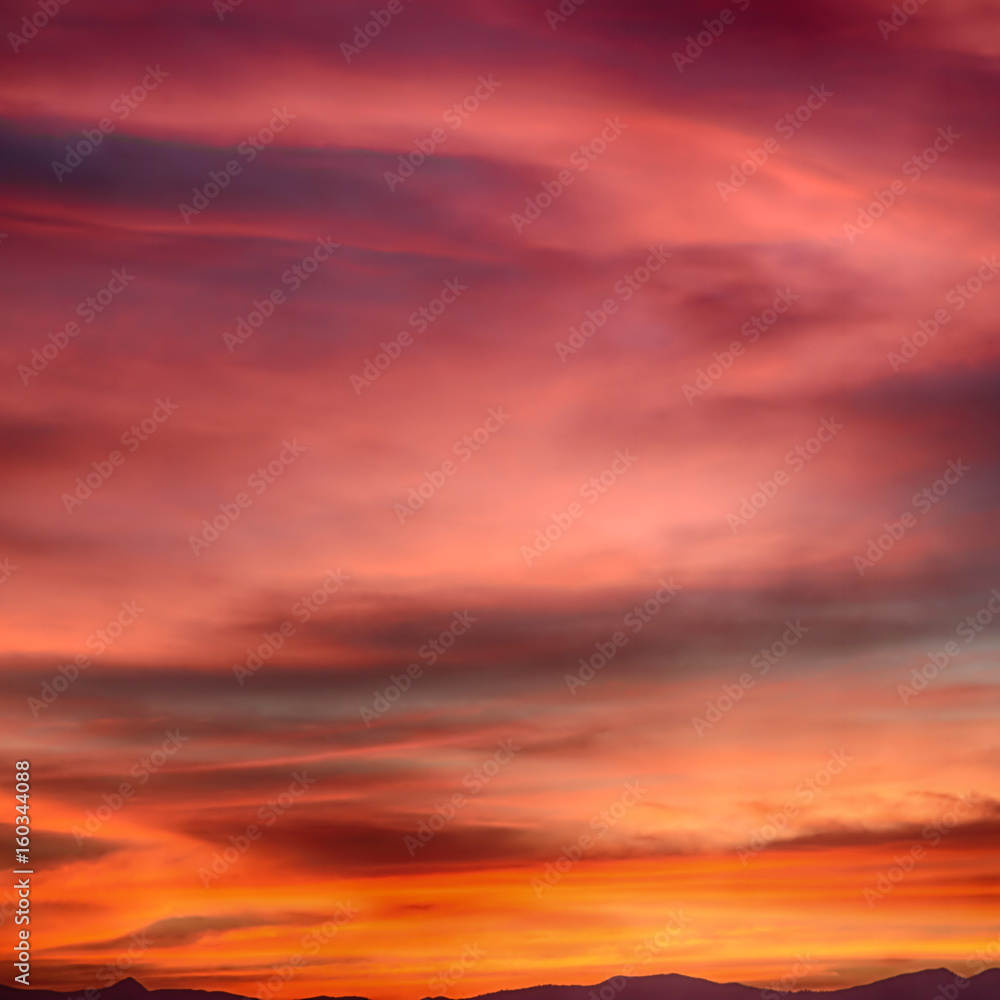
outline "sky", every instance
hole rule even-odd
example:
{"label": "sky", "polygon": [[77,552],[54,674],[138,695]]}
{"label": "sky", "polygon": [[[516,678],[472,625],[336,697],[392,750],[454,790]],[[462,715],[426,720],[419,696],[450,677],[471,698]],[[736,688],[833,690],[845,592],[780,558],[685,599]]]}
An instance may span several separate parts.
{"label": "sky", "polygon": [[[997,554],[997,132],[1000,13],[980,0],[930,0],[910,13],[883,2],[528,2],[500,0],[70,2],[53,7],[21,0],[4,12],[0,274],[8,318],[2,344],[2,737],[7,762],[31,761],[33,987],[85,990],[131,974],[147,986],[223,989],[261,999],[351,995],[396,1000],[668,972],[768,987],[835,989],[925,967],[997,965],[996,915],[1000,826]],[[10,888],[0,912],[12,936]]]}

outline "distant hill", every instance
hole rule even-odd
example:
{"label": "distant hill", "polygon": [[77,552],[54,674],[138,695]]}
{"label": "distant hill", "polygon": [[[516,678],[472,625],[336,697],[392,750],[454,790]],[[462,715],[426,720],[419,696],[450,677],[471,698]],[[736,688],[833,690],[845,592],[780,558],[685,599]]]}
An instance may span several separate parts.
{"label": "distant hill", "polygon": [[[1000,1000],[1000,969],[987,970],[969,979],[964,979],[947,969],[941,968],[900,975],[866,985],[828,991],[802,990],[780,995],[803,1000],[813,997],[823,1000]],[[770,1000],[774,1000],[776,993],[768,989],[735,983],[722,984],[703,979],[674,974],[627,978],[625,986],[614,994],[614,1000],[762,1000],[762,993]],[[620,985],[625,976],[591,986],[542,986],[500,991],[479,996],[474,1000],[595,1000],[590,995],[596,991],[599,1000],[609,996],[613,987],[606,988],[601,998],[601,986]],[[942,994],[941,987],[951,987]],[[424,1000],[447,1000],[443,997]],[[956,980],[963,985],[956,989]]]}
{"label": "distant hill", "polygon": [[[762,993],[771,994],[770,990],[733,983],[722,984],[676,974],[665,974],[640,977],[618,977],[591,985],[545,985],[483,994],[468,1000],[595,1000],[590,994],[597,993],[597,1000],[761,1000]],[[990,969],[966,980],[947,969],[941,968],[900,975],[869,984],[830,991],[793,991],[790,995],[799,1000],[902,1000],[1000,1000],[1000,969]],[[248,1000],[243,996],[226,992],[191,989],[164,989],[148,990],[133,978],[127,978],[99,991],[101,1000]],[[0,1000],[82,1000],[87,987],[67,992],[18,988],[0,985]],[[366,1000],[360,997],[332,997],[319,996],[307,1000]],[[423,1000],[447,1000],[442,997]]]}
{"label": "distant hill", "polygon": [[[94,991],[89,995],[96,1000],[95,994],[99,994],[101,1000],[255,1000],[244,996],[221,991],[209,991],[185,988],[148,990],[134,978],[128,977],[117,982],[110,987],[98,988],[92,984],[69,992],[61,992],[52,990],[16,988],[0,984],[0,1000],[86,1000],[85,995],[88,989]],[[322,996],[310,1000],[368,1000],[361,997],[348,997],[333,998]]]}

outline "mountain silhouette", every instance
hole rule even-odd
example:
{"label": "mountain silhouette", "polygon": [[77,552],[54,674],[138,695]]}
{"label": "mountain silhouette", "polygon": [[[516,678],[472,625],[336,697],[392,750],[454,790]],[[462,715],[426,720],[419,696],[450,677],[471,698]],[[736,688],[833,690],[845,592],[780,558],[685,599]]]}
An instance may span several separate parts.
{"label": "mountain silhouette", "polygon": [[[550,985],[495,992],[478,996],[473,1000],[763,1000],[787,1000],[790,996],[798,1000],[901,1000],[1000,1000],[1000,969],[990,969],[966,980],[945,967],[900,975],[872,983],[843,989],[817,991],[803,990],[779,993],[768,988],[753,987],[738,983],[723,983],[671,973],[641,977],[617,977],[592,986],[560,986]],[[442,996],[423,1000],[450,1000]]]}
{"label": "mountain silhouette", "polygon": [[[467,1000],[763,1000],[776,1000],[776,991],[734,983],[721,983],[672,973],[639,977],[616,977],[591,985],[544,985],[482,994]],[[801,990],[780,994],[780,999],[815,1000],[1000,1000],[1000,969],[990,969],[966,979],[943,967],[909,973],[854,987],[824,991]],[[130,976],[107,988],[85,987],[68,992],[0,986],[0,1000],[254,1000],[237,994],[193,989],[147,989]],[[366,1000],[355,996],[337,997],[317,996],[307,1000]],[[454,1000],[438,996],[422,1000]]]}
{"label": "mountain silhouette", "polygon": [[[41,989],[17,988],[0,984],[0,1000],[256,1000],[242,995],[221,991],[209,991],[189,988],[148,990],[134,978],[127,977],[108,987],[85,986],[68,992]],[[337,998],[318,996],[309,1000],[368,1000],[362,997],[346,996]]]}

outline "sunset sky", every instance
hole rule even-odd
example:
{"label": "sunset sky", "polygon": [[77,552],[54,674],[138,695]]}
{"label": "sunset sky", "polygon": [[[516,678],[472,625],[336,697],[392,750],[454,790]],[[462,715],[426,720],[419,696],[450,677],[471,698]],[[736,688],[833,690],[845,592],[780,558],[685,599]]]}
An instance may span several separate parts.
{"label": "sunset sky", "polygon": [[249,996],[297,955],[295,974],[266,1000],[328,995],[400,1000],[660,972],[824,990],[942,964],[968,975],[971,955],[997,940],[1000,730],[1000,535],[997,531],[1000,10],[985,0],[931,0],[894,25],[890,2],[571,0],[285,0],[71,0],[49,16],[32,0],[5,9],[0,229],[5,321],[2,462],[3,742],[6,762],[32,762],[34,988],[87,989],[133,974],[145,985],[223,989]]}

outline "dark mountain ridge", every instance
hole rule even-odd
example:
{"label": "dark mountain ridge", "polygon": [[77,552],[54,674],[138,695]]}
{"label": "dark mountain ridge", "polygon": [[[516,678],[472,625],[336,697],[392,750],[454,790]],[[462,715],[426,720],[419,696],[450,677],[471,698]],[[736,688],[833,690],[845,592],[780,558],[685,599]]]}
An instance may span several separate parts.
{"label": "dark mountain ridge", "polygon": [[[858,986],[824,991],[795,990],[784,993],[737,983],[720,983],[673,973],[636,977],[617,976],[592,985],[545,985],[500,991],[474,996],[467,1000],[625,1000],[782,1000],[790,996],[800,1000],[815,997],[819,1000],[1000,1000],[1000,968],[989,969],[967,979],[943,967],[909,973]],[[227,992],[192,989],[147,989],[133,978],[125,978],[111,986],[100,989],[92,987],[65,992],[0,985],[0,1000],[255,1000]],[[307,1000],[367,1000],[361,997],[337,997],[317,996]],[[440,996],[422,1000],[449,1000]]]}

